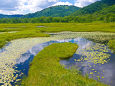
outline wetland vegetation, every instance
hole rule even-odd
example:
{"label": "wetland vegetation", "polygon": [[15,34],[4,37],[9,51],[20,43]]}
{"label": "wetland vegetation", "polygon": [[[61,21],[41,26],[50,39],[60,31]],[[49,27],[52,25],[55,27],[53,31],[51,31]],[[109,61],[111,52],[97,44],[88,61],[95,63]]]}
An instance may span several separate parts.
{"label": "wetland vegetation", "polygon": [[115,52],[115,38],[114,40],[110,40],[108,43],[108,46],[114,50]]}
{"label": "wetland vegetation", "polygon": [[[81,8],[76,6],[62,5],[49,7],[40,11],[23,15],[19,14],[20,15],[14,15],[0,14],[0,86],[109,86],[107,85],[114,86],[115,84],[115,38],[115,0],[93,0],[97,1]],[[19,6],[14,10],[8,7],[8,12],[15,13],[15,10],[19,12],[23,11],[27,12],[37,10],[37,7],[33,3],[29,4],[31,0],[30,1],[26,1]],[[7,13],[6,9],[7,10],[5,2],[0,9],[0,13],[3,12]],[[20,11],[17,9],[23,4],[24,9]],[[49,2],[49,0],[44,0],[43,5]],[[14,6],[10,1],[6,3],[13,6]],[[30,7],[36,7],[33,9],[28,9],[28,5]],[[53,6],[54,1],[55,0],[50,0]],[[71,0],[68,0],[68,2],[72,3]],[[65,3],[66,0],[61,1]],[[82,2],[89,1],[85,0]],[[59,2],[57,0],[55,2]],[[18,2],[19,0],[15,1]]]}
{"label": "wetland vegetation", "polygon": [[81,77],[83,76],[79,75],[79,72],[75,70],[71,71],[73,70],[66,69],[62,66],[59,64],[59,60],[61,59],[65,59],[72,56],[75,52],[78,47],[76,44],[68,43],[55,43],[51,45],[47,47],[46,47],[41,51],[40,51],[38,55],[37,54],[31,64],[29,71],[29,73],[28,77],[24,78],[22,81],[22,86],[29,86],[31,83],[31,86],[53,86],[51,85],[56,86],[85,86],[89,85],[94,86],[107,86],[105,85],[100,83],[94,80],[90,79],[86,78],[88,77]]}
{"label": "wetland vegetation", "polygon": [[[47,23],[23,24],[0,24],[1,29],[0,30],[1,31],[0,38],[0,47],[3,47],[4,45],[12,40],[23,38],[29,38],[30,40],[34,37],[41,37],[33,40],[33,42],[27,41],[27,42],[25,41],[24,43],[30,42],[31,43],[35,45],[37,42],[34,41],[37,40],[41,41],[42,42],[38,42],[38,43],[43,43],[42,41],[44,41],[44,42],[52,40],[56,40],[74,38],[79,37],[88,39],[100,43],[100,42],[103,43],[107,42],[105,43],[111,46],[109,47],[114,49],[115,30],[115,26],[114,23],[105,23],[96,22],[92,23]],[[53,48],[50,46],[45,48],[45,50],[41,51],[42,53],[43,51],[43,58],[40,60],[42,66],[43,64],[44,68],[43,70],[41,70],[42,68],[40,70],[45,72],[45,73],[43,73],[47,75],[44,75],[42,73],[38,73],[38,75],[40,74],[41,78],[45,77],[47,79],[43,79],[43,81],[41,81],[40,79],[41,83],[33,82],[33,85],[37,84],[41,84],[41,85],[50,83],[49,84],[49,86],[51,85],[51,82],[54,82],[53,85],[59,84],[59,85],[60,86],[60,84],[64,85],[68,84],[66,82],[67,81],[70,85],[73,85],[74,86],[76,82],[78,85],[79,86],[89,85],[98,86],[104,86],[106,85],[102,84],[99,82],[92,79],[89,79],[85,76],[83,76],[77,71],[72,70],[64,69],[64,67],[59,64],[59,58],[57,61],[57,59],[54,60],[55,57],[62,57],[62,58],[66,56],[66,54],[70,56],[72,56],[75,51],[72,54],[72,50],[74,50],[75,49],[71,49],[72,46],[71,46],[67,43],[58,48],[59,47],[55,47],[60,45],[57,44],[56,46],[54,45],[53,44]],[[28,85],[31,80],[29,77],[33,77],[33,70],[31,67],[38,69],[36,68],[37,66],[42,67],[37,63],[39,63],[39,59],[38,59],[42,54],[38,53],[38,54],[39,55],[35,56],[35,60],[32,61],[32,65],[30,66],[29,74],[30,76],[23,79],[22,82],[23,80],[22,84],[28,86]],[[100,59],[100,57],[98,57],[98,55],[102,54],[100,52],[97,54],[94,51],[91,57],[84,59],[85,60],[92,60],[90,61],[97,63],[95,62],[103,62],[103,64],[107,62],[105,61],[107,60],[103,60],[109,57],[108,55],[104,54],[102,55],[105,55],[102,60],[102,61]],[[8,50],[8,53],[6,52],[6,56],[9,53],[11,53],[8,55],[12,57],[15,56],[16,59],[19,55],[15,55],[10,55],[13,52],[18,53],[20,54],[20,48],[19,50],[17,47],[18,51],[11,48],[13,51],[9,52],[11,50]],[[52,64],[52,71],[56,71],[53,73],[51,71],[49,67],[48,64],[50,65]],[[97,55],[97,57],[96,57],[94,58],[98,60],[95,60],[91,58]],[[53,74],[54,74],[54,76],[50,77],[50,75],[51,73]],[[68,51],[65,51],[65,50],[69,50],[68,53],[62,54]],[[64,77],[62,77],[63,73],[67,73],[64,76]],[[50,54],[52,56],[52,54],[54,55],[53,57],[50,58]],[[51,47],[51,53],[48,53],[48,50],[49,52]],[[82,61],[83,59],[82,57],[79,61]],[[40,71],[36,70],[36,73],[34,73],[35,74]],[[24,46],[28,44],[21,44]],[[62,81],[62,82],[60,82],[59,83],[60,78]],[[47,82],[44,80],[48,79],[48,81]],[[57,49],[57,52],[53,51]],[[51,64],[48,63],[51,60]],[[71,44],[70,42],[70,45],[74,45],[75,44]],[[58,74],[59,72],[59,76],[55,75]],[[19,47],[20,45],[20,44],[21,40],[19,43]],[[16,44],[15,42],[15,48],[16,46],[17,42]],[[46,69],[45,68],[45,64],[46,66],[47,64]],[[45,71],[47,69],[50,71]],[[51,72],[47,74],[46,73],[47,72]],[[38,78],[35,80],[40,80]],[[24,52],[21,50],[22,51],[21,54]],[[79,77],[79,79],[77,78],[75,77]],[[60,53],[59,52],[62,52],[64,52],[62,53]],[[0,55],[4,55],[5,53],[3,54]],[[54,64],[55,66],[55,69],[54,66],[53,67]],[[73,81],[76,80],[77,82]],[[29,48],[30,47],[26,48],[29,49]],[[15,61],[14,64],[16,64]],[[59,68],[57,68],[58,65]],[[57,80],[57,82],[54,81]],[[12,33],[9,32],[14,32]],[[46,49],[48,49],[49,47],[49,50]],[[64,71],[62,72],[59,71]],[[66,83],[61,83],[64,82]],[[70,47],[70,49],[68,48]],[[44,54],[45,52],[46,54]],[[37,77],[37,75],[35,76]],[[67,46],[67,49],[66,48]],[[46,52],[47,50],[47,53]],[[90,56],[90,53],[89,54]],[[43,62],[42,60],[43,59]],[[38,62],[35,62],[36,61]],[[62,69],[59,69],[60,68]],[[62,79],[63,78],[63,81]],[[53,69],[54,68],[54,70]]]}
{"label": "wetland vegetation", "polygon": [[[110,32],[114,33],[115,31],[115,27],[114,23],[103,23],[98,22],[94,23],[42,23],[36,24],[38,23],[32,24],[33,23],[28,24],[24,23],[26,24],[0,24],[0,32],[4,32],[6,33],[1,33],[0,36],[0,47],[3,47],[7,42],[12,40],[21,38],[34,37],[46,37],[51,36],[46,32],[58,32],[65,31],[80,32],[96,32],[94,31],[103,32]],[[11,31],[18,31],[13,33],[7,33]],[[38,26],[46,26],[44,27],[36,27]],[[96,35],[98,36],[100,34]],[[112,36],[114,37],[113,34]],[[98,38],[100,37],[98,37],[96,37]]]}

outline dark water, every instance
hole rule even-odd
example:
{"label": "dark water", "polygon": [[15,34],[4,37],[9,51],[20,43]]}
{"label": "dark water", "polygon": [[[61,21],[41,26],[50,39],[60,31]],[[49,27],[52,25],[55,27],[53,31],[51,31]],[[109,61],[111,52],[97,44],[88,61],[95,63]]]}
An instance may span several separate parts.
{"label": "dark water", "polygon": [[[108,47],[103,44],[95,43],[91,41],[87,40],[83,38],[77,38],[73,39],[67,39],[63,40],[51,41],[45,43],[39,44],[35,46],[31,49],[29,50],[25,53],[21,55],[20,59],[17,59],[17,63],[14,68],[14,69],[18,71],[13,75],[19,74],[17,79],[21,79],[25,74],[26,76],[28,75],[29,65],[32,61],[35,55],[45,47],[53,43],[70,42],[78,44],[79,47],[76,52],[73,56],[73,57],[67,60],[62,60],[61,59],[60,64],[65,65],[65,68],[75,68],[79,70],[84,75],[88,74],[89,78],[93,78],[94,79],[110,85],[113,86],[115,86],[115,54],[112,53],[108,48]],[[100,61],[98,58],[108,58]],[[14,85],[16,84],[13,84],[17,81],[13,81],[15,82],[11,84]]]}

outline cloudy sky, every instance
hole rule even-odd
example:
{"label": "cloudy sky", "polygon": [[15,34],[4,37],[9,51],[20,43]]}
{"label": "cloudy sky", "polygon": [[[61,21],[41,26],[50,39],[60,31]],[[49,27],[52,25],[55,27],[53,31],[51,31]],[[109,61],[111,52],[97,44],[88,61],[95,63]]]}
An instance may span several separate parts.
{"label": "cloudy sky", "polygon": [[96,1],[100,1],[98,0],[0,0],[0,14],[22,14],[33,13],[37,11],[39,11],[43,9],[51,6],[62,5],[72,5],[80,7],[83,7],[88,5]]}

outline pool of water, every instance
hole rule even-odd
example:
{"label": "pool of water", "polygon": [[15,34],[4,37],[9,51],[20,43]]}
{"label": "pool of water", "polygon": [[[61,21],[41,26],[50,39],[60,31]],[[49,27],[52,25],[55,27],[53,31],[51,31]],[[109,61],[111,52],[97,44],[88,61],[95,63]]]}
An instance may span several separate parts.
{"label": "pool of water", "polygon": [[44,26],[37,26],[38,28],[42,27],[46,27]]}
{"label": "pool of water", "polygon": [[95,43],[91,41],[81,38],[76,38],[78,39],[73,39],[70,41],[68,42],[76,43],[80,46],[79,47],[75,54],[74,53],[73,57],[67,60],[61,60],[60,63],[66,66],[64,67],[67,68],[75,68],[79,70],[80,72],[81,70],[82,75],[88,75],[89,77],[102,82],[106,84],[108,84],[112,86],[114,86],[115,84],[115,58],[115,54],[114,54],[109,50],[107,46],[103,44]]}
{"label": "pool of water", "polygon": [[[92,41],[90,41],[84,38],[74,38],[72,39],[66,39],[53,41],[49,41],[44,43],[38,44],[37,45],[32,47],[31,49],[26,52],[22,54],[21,54],[20,58],[16,59],[16,63],[14,67],[15,73],[12,75],[17,79],[14,79],[11,83],[12,86],[16,85],[15,84],[15,83],[20,82],[22,78],[25,74],[26,77],[28,75],[29,65],[32,61],[35,55],[40,52],[43,48],[53,43],[56,43],[69,42],[78,44],[79,47],[76,52],[73,56],[73,57],[69,59],[63,60],[60,61],[60,64],[65,65],[65,68],[75,68],[80,71],[81,71],[82,75],[86,75],[86,73],[89,77],[102,82],[108,84],[112,86],[114,86],[115,82],[114,83],[115,79],[115,54],[112,53],[106,45],[98,43],[96,43]],[[3,84],[5,83],[0,83]]]}

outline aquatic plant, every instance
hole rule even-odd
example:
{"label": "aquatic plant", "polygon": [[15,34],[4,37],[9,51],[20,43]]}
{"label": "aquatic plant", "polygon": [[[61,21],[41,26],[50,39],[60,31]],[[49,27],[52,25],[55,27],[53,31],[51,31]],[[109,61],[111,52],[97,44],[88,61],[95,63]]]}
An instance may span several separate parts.
{"label": "aquatic plant", "polygon": [[[108,51],[109,53],[109,51],[106,46],[104,48],[103,46],[105,45],[97,43],[95,44],[97,45],[87,48],[88,49],[82,49],[84,50],[80,52],[82,55],[82,57],[76,61],[82,61],[80,62],[86,61],[96,64],[103,64],[108,62],[109,60],[110,54],[107,54]],[[85,50],[85,52],[83,51]],[[79,51],[78,50],[78,52],[79,52]],[[85,56],[85,57],[84,58],[84,56]]]}

